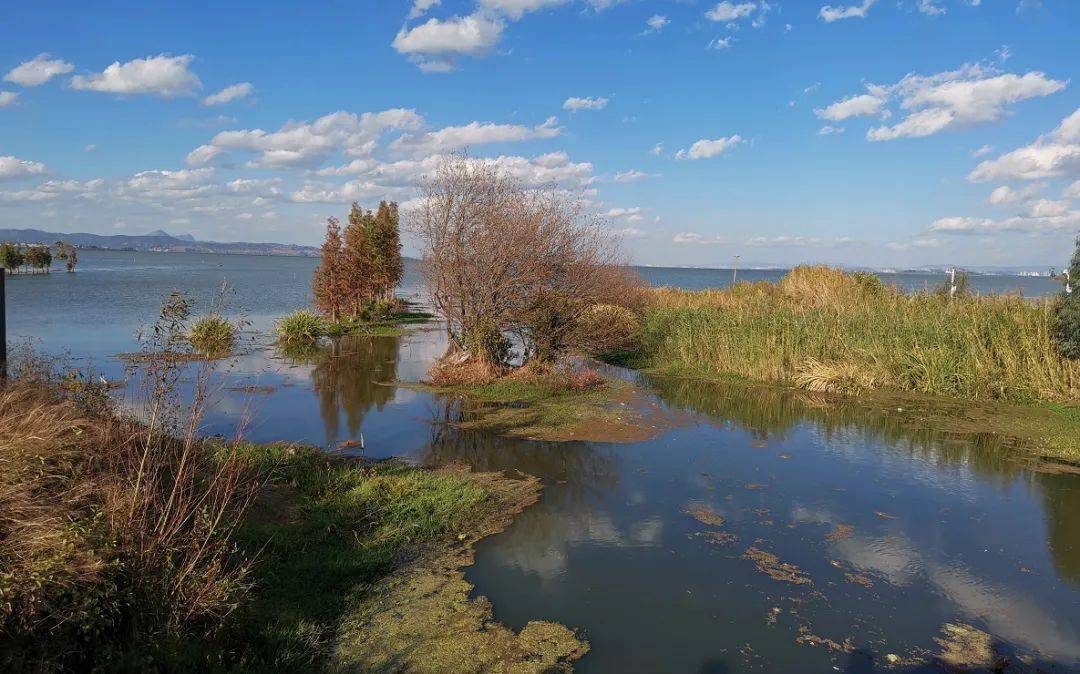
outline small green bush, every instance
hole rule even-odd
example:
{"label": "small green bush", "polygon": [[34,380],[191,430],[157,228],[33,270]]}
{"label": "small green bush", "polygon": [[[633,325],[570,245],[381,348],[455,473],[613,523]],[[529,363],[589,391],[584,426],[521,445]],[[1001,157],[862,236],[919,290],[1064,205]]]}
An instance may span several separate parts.
{"label": "small green bush", "polygon": [[1072,292],[1065,292],[1057,311],[1056,340],[1063,356],[1075,359],[1080,358],[1080,239],[1078,239],[1076,252],[1071,261],[1069,272],[1070,283]]}
{"label": "small green bush", "polygon": [[308,310],[298,310],[280,319],[276,326],[277,339],[279,344],[287,346],[315,345],[321,337],[327,334],[327,329],[323,319],[319,314]]}
{"label": "small green bush", "polygon": [[207,354],[219,354],[231,352],[237,339],[237,329],[231,322],[217,313],[200,317],[194,321],[192,328],[188,336],[188,340],[197,351]]}

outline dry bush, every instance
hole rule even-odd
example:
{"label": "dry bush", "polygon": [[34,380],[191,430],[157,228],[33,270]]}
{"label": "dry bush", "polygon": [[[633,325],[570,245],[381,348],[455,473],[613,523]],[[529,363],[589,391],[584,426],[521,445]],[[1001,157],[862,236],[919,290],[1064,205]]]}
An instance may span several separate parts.
{"label": "dry bush", "polygon": [[428,380],[432,385],[441,387],[480,386],[491,382],[506,374],[507,369],[486,359],[464,359],[451,356],[440,360],[434,364],[428,373]]}
{"label": "dry bush", "polygon": [[523,349],[523,358],[551,362],[569,351],[584,348],[580,320],[599,303],[639,309],[643,304],[639,281],[623,267],[618,242],[582,212],[579,202],[552,188],[531,190],[487,162],[456,156],[443,161],[432,178],[421,185],[419,204],[411,213],[412,228],[422,243],[422,269],[432,303],[444,320],[453,351],[466,351],[471,358],[505,365],[511,355],[506,335],[514,335]]}
{"label": "dry bush", "polygon": [[120,418],[106,405],[91,411],[53,385],[45,374],[7,384],[0,394],[0,655],[0,668],[83,669],[133,657],[153,660],[153,651],[186,636],[200,637],[214,632],[246,593],[247,563],[234,555],[233,535],[258,484],[249,467],[238,459],[235,445],[208,444],[198,437],[199,420],[206,401],[204,373],[212,366],[204,359],[193,400],[180,404],[176,384],[186,365],[163,355],[183,344],[187,305],[175,297],[168,302],[146,348],[160,357],[143,360],[149,396],[140,420]]}

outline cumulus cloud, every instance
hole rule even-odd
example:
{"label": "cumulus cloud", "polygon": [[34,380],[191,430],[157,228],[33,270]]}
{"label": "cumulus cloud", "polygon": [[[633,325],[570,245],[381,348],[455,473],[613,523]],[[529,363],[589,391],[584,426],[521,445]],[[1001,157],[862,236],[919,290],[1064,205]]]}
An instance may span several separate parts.
{"label": "cumulus cloud", "polygon": [[1030,199],[1034,196],[1041,190],[1043,186],[1039,184],[1032,184],[1019,189],[1015,189],[1007,185],[1003,185],[994,189],[987,198],[987,202],[991,205],[1004,205],[1024,202]]}
{"label": "cumulus cloud", "polygon": [[442,20],[433,18],[412,28],[402,27],[397,34],[391,46],[400,53],[408,55],[426,72],[444,72],[453,69],[453,58],[463,55],[480,56],[485,54],[500,41],[505,25],[501,20],[479,13],[462,17],[458,16]]}
{"label": "cumulus cloud", "polygon": [[259,129],[223,131],[214,136],[209,143],[195,149],[187,156],[187,163],[195,167],[215,160],[227,150],[258,153],[258,157],[248,164],[253,167],[273,168],[317,165],[339,151],[352,156],[363,156],[372,152],[380,135],[388,130],[411,131],[423,127],[423,118],[411,109],[391,109],[382,112],[357,114],[344,111],[338,111],[319,118],[313,122],[289,122],[273,133]]}
{"label": "cumulus cloud", "polygon": [[1063,191],[1061,195],[1065,198],[1076,199],[1080,199],[1080,179],[1068,185]]}
{"label": "cumulus cloud", "polygon": [[562,108],[569,111],[574,112],[582,110],[602,110],[608,103],[608,99],[603,97],[570,97],[564,101]]}
{"label": "cumulus cloud", "polygon": [[501,142],[517,142],[535,139],[551,138],[559,135],[562,130],[556,117],[549,117],[545,122],[533,127],[518,125],[474,122],[463,126],[451,126],[435,131],[419,134],[405,134],[390,144],[390,150],[396,153],[417,156],[448,152],[472,146]]}
{"label": "cumulus cloud", "polygon": [[1057,208],[1050,208],[1052,214],[1044,215],[1031,213],[999,219],[976,217],[948,217],[939,219],[930,226],[930,231],[945,234],[991,234],[1004,232],[1027,233],[1048,233],[1071,232],[1080,226],[1080,211],[1062,211]]}
{"label": "cumulus cloud", "polygon": [[133,60],[125,63],[115,62],[100,73],[74,76],[70,82],[72,89],[129,95],[153,95],[169,98],[195,95],[202,86],[200,79],[187,68],[194,57],[190,55],[170,56],[162,55]]}
{"label": "cumulus cloud", "polygon": [[242,82],[225,87],[220,91],[206,97],[202,100],[203,105],[210,106],[221,105],[249,96],[254,90],[253,84],[246,82]]}
{"label": "cumulus cloud", "polygon": [[49,54],[43,53],[31,60],[21,63],[6,74],[3,80],[28,87],[38,86],[45,83],[56,76],[69,73],[74,69],[73,65],[62,60],[51,58]]}
{"label": "cumulus cloud", "polygon": [[874,116],[881,115],[886,104],[885,98],[870,94],[862,94],[848,97],[833,103],[824,108],[815,110],[815,114],[820,118],[832,121],[840,121],[859,116]]}
{"label": "cumulus cloud", "polygon": [[1053,131],[1038,138],[1034,142],[993,159],[981,162],[968,176],[969,180],[976,182],[1003,180],[1031,180],[1080,174],[1080,107],[1061,122]]}
{"label": "cumulus cloud", "polygon": [[719,22],[731,22],[751,16],[756,8],[756,3],[752,2],[748,2],[735,4],[727,0],[724,0],[711,9],[706,11],[705,15],[709,20]]}
{"label": "cumulus cloud", "polygon": [[711,158],[718,156],[727,150],[740,144],[743,140],[740,135],[736,134],[729,137],[723,137],[714,140],[704,139],[696,141],[688,150],[679,150],[676,154],[676,159],[684,159],[695,160]]}
{"label": "cumulus cloud", "polygon": [[618,208],[613,208],[603,213],[603,217],[612,218],[624,218],[632,222],[640,221],[643,218],[642,213],[643,209],[639,207],[624,208],[620,207]]}
{"label": "cumulus cloud", "polygon": [[16,102],[20,95],[18,92],[0,91],[0,108],[11,106]]}
{"label": "cumulus cloud", "polygon": [[886,105],[894,100],[905,117],[895,125],[875,127],[867,132],[867,140],[884,141],[905,137],[923,137],[949,129],[996,121],[1004,117],[1009,105],[1031,98],[1048,96],[1066,87],[1066,82],[1052,79],[1041,72],[1034,71],[1023,74],[1004,73],[995,68],[977,64],[967,64],[957,69],[927,76],[910,74],[893,85],[868,84],[866,93],[847,97],[814,112],[820,117],[836,121],[852,117],[872,115],[892,116]]}
{"label": "cumulus cloud", "polygon": [[649,154],[654,156],[658,156],[662,155],[665,146],[661,143],[657,143],[650,149]]}
{"label": "cumulus cloud", "polygon": [[838,127],[829,125],[825,125],[818,130],[818,135],[827,135],[840,134],[845,132],[845,127]]}
{"label": "cumulus cloud", "polygon": [[43,163],[33,161],[23,160],[13,156],[0,156],[0,180],[11,180],[39,176],[45,174],[47,170]]}
{"label": "cumulus cloud", "polygon": [[865,18],[870,8],[875,4],[876,0],[863,0],[862,4],[846,6],[836,6],[826,5],[821,7],[819,11],[819,18],[829,23],[839,20],[853,18]]}

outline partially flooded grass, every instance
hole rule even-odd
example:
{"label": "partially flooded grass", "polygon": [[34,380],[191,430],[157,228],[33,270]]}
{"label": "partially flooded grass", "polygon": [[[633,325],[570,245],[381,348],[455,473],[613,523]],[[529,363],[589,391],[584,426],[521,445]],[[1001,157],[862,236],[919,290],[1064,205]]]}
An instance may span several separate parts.
{"label": "partially flooded grass", "polygon": [[547,440],[575,440],[617,442],[633,442],[648,439],[658,432],[658,427],[644,422],[644,415],[637,403],[642,402],[630,383],[617,381],[605,381],[599,385],[582,388],[553,387],[544,382],[523,377],[505,376],[486,383],[474,385],[438,386],[415,384],[410,386],[440,394],[458,396],[460,405],[450,407],[450,422],[462,428],[491,431],[502,435]]}
{"label": "partially flooded grass", "polygon": [[252,602],[243,609],[231,632],[223,641],[232,668],[247,671],[321,671],[329,667],[374,672],[392,662],[406,671],[446,671],[467,660],[460,647],[487,667],[509,667],[513,663],[541,663],[550,668],[584,653],[587,647],[567,628],[551,623],[532,623],[518,635],[492,621],[488,603],[469,599],[470,589],[459,568],[471,562],[471,546],[479,539],[504,528],[517,512],[536,501],[541,486],[534,478],[512,479],[493,474],[473,474],[462,468],[427,470],[390,461],[373,464],[331,457],[314,448],[286,446],[248,446],[243,457],[269,477],[241,533],[242,548],[260,557],[253,570],[255,587]]}
{"label": "partially flooded grass", "polygon": [[1054,340],[1057,300],[1028,299],[1017,296],[968,296],[951,298],[937,293],[906,294],[837,270],[823,267],[799,267],[778,282],[741,283],[724,290],[689,291],[667,288],[654,290],[644,323],[645,345],[633,364],[672,374],[711,377],[723,374],[792,385],[811,391],[852,394],[875,390],[892,390],[971,399],[1029,403],[1044,401],[1073,404],[1080,399],[1080,361],[1062,357]]}

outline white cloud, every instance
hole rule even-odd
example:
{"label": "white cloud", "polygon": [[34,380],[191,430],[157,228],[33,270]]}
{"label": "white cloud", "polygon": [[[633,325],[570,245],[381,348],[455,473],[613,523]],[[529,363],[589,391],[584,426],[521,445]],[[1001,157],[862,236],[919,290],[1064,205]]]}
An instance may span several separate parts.
{"label": "white cloud", "polygon": [[193,55],[169,56],[163,54],[158,56],[136,59],[125,63],[115,62],[100,73],[73,76],[70,83],[73,89],[130,95],[147,94],[168,98],[194,95],[202,86],[198,77],[187,68],[193,59]]}
{"label": "white cloud", "polygon": [[691,146],[689,150],[679,150],[676,154],[676,159],[687,159],[694,160],[712,158],[717,156],[743,142],[742,137],[737,134],[729,137],[723,137],[714,140],[704,139],[697,141]]}
{"label": "white cloud", "polygon": [[410,19],[415,19],[425,14],[432,8],[442,3],[441,0],[414,0],[409,16]]}
{"label": "white cloud", "polygon": [[380,135],[390,130],[409,131],[417,130],[423,126],[423,118],[412,109],[391,109],[380,112],[357,114],[339,110],[319,118],[313,122],[288,122],[277,131],[269,133],[261,129],[223,131],[214,136],[208,144],[196,148],[187,156],[187,164],[195,166],[203,165],[219,157],[227,150],[259,153],[258,158],[249,164],[254,167],[269,168],[317,165],[339,151],[351,156],[363,156],[372,152]]}
{"label": "white cloud", "polygon": [[214,168],[201,168],[197,169],[169,170],[150,170],[137,173],[130,179],[120,186],[120,193],[125,196],[148,200],[177,200],[203,196],[215,191],[215,187],[212,183],[215,173]]}
{"label": "white cloud", "polygon": [[563,104],[563,109],[568,111],[575,112],[582,110],[601,110],[606,107],[609,99],[602,97],[569,97]]}
{"label": "white cloud", "polygon": [[69,73],[74,69],[73,65],[62,60],[50,58],[49,54],[43,53],[31,60],[21,63],[6,74],[3,80],[24,86],[31,87],[43,84],[56,76]]}
{"label": "white cloud", "polygon": [[89,144],[84,147],[84,151],[87,152],[91,152],[96,151],[98,145],[94,144]]}
{"label": "white cloud", "polygon": [[940,0],[919,0],[917,7],[919,12],[932,16],[943,15],[946,13],[946,9],[942,7],[938,4]]}
{"label": "white cloud", "polygon": [[16,102],[20,95],[18,92],[0,91],[0,108],[11,106]]}
{"label": "white cloud", "polygon": [[479,4],[484,8],[491,11],[503,14],[513,19],[520,19],[524,14],[559,5],[565,4],[571,0],[480,0]]}
{"label": "white cloud", "polygon": [[616,173],[613,180],[618,183],[627,183],[640,181],[650,176],[646,173],[635,169],[629,169],[631,170]]}
{"label": "white cloud", "polygon": [[1071,210],[1069,201],[1065,200],[1059,200],[1039,199],[1032,202],[1028,205],[1027,215],[1032,218],[1050,218],[1067,215]]}
{"label": "white cloud", "polygon": [[752,2],[748,2],[735,4],[727,0],[720,2],[713,8],[705,13],[706,18],[718,22],[729,22],[734,21],[748,17],[753,13],[756,8],[756,3]]}
{"label": "white cloud", "polygon": [[0,156],[0,180],[9,180],[18,179],[42,175],[46,173],[47,169],[43,163],[39,162],[24,160],[11,156]]}
{"label": "white cloud", "polygon": [[1065,188],[1062,193],[1062,197],[1073,199],[1080,199],[1080,180],[1077,180]]}
{"label": "white cloud", "polygon": [[607,230],[608,233],[613,236],[625,239],[639,239],[647,236],[647,232],[637,228],[631,227],[617,229]]}
{"label": "white cloud", "polygon": [[829,125],[825,125],[818,130],[818,135],[826,135],[839,134],[844,133],[845,129],[844,127],[837,127]]}
{"label": "white cloud", "polygon": [[730,48],[734,38],[730,36],[722,38],[717,37],[710,40],[706,47],[707,50],[725,50]]}
{"label": "white cloud", "polygon": [[693,232],[682,232],[676,234],[672,240],[675,244],[694,245],[708,245],[726,243],[725,239],[721,237],[712,237]]}
{"label": "white cloud", "polygon": [[948,129],[1001,120],[1006,115],[1007,106],[1031,98],[1047,96],[1060,91],[1067,83],[1049,78],[1042,72],[1033,71],[1022,75],[1003,73],[995,68],[977,64],[966,64],[958,69],[926,76],[909,74],[898,82],[888,86],[867,84],[867,93],[845,98],[815,112],[818,116],[835,121],[855,116],[880,114],[884,117],[892,115],[885,105],[893,99],[906,115],[898,124],[870,129],[867,133],[867,140],[884,141],[905,137],[923,137]]}
{"label": "white cloud", "polygon": [[642,218],[642,213],[643,209],[639,207],[621,208],[613,208],[602,214],[604,217],[611,218],[624,218],[632,222],[640,221]]}
{"label": "white cloud", "polygon": [[799,247],[842,244],[850,242],[850,239],[846,237],[826,238],[784,235],[770,237],[758,236],[746,240],[744,244],[749,247],[761,247],[765,248],[786,247]]}
{"label": "white cloud", "polygon": [[225,104],[248,96],[254,91],[253,85],[248,82],[242,82],[225,87],[220,91],[206,97],[202,100],[203,105],[210,106]]}
{"label": "white cloud", "polygon": [[425,72],[445,72],[453,68],[452,58],[462,55],[482,56],[498,43],[505,27],[503,21],[478,13],[462,17],[452,17],[445,20],[433,18],[410,29],[403,26],[397,34],[391,46],[400,53],[410,55]]}
{"label": "white cloud", "polygon": [[391,143],[390,150],[397,153],[419,156],[448,152],[477,145],[501,142],[517,142],[535,139],[551,138],[559,135],[561,131],[556,117],[549,117],[545,122],[534,127],[515,125],[474,122],[467,125],[446,127],[440,130],[417,135],[405,134]]}
{"label": "white cloud", "polygon": [[670,19],[663,15],[652,15],[646,22],[648,28],[642,33],[645,34],[658,33],[671,23]]}
{"label": "white cloud", "polygon": [[994,159],[981,162],[968,176],[969,180],[976,182],[999,180],[1030,180],[1071,175],[1080,175],[1080,107],[1050,133],[1040,137],[1032,144],[1014,150]]}
{"label": "white cloud", "polygon": [[946,234],[990,234],[1004,232],[1031,233],[1051,233],[1075,231],[1080,225],[1080,211],[1068,211],[1062,212],[1060,208],[1050,206],[1051,215],[1028,215],[997,219],[973,217],[948,217],[937,220],[930,227],[930,231]]}
{"label": "white cloud", "polygon": [[665,146],[661,143],[657,143],[650,149],[649,154],[656,156],[660,156],[663,152]]}
{"label": "white cloud", "polygon": [[987,199],[987,203],[991,205],[1003,205],[1019,203],[1029,200],[1042,189],[1043,185],[1039,184],[1033,184],[1024,187],[1018,190],[1007,185],[1003,185],[996,188],[991,192]]}
{"label": "white cloud", "polygon": [[943,243],[942,239],[932,238],[920,238],[907,242],[890,242],[885,245],[887,249],[900,252],[915,249],[929,249],[942,247]]}
{"label": "white cloud", "polygon": [[970,153],[972,157],[976,158],[987,155],[994,150],[994,146],[988,144],[984,144]]}
{"label": "white cloud", "polygon": [[8,192],[0,192],[0,202],[7,203],[34,203],[55,200],[61,196],[85,199],[92,199],[98,197],[106,182],[102,178],[83,182],[70,180],[66,181],[49,180],[31,189]]}
{"label": "white cloud", "polygon": [[824,5],[819,11],[819,17],[828,23],[843,19],[856,18],[865,18],[869,9],[875,4],[876,0],[863,0],[862,4],[847,6],[838,6]]}
{"label": "white cloud", "polygon": [[863,94],[847,97],[829,105],[822,109],[816,109],[815,114],[820,118],[832,121],[841,121],[858,116],[874,116],[882,114],[886,101],[883,97],[870,94]]}

